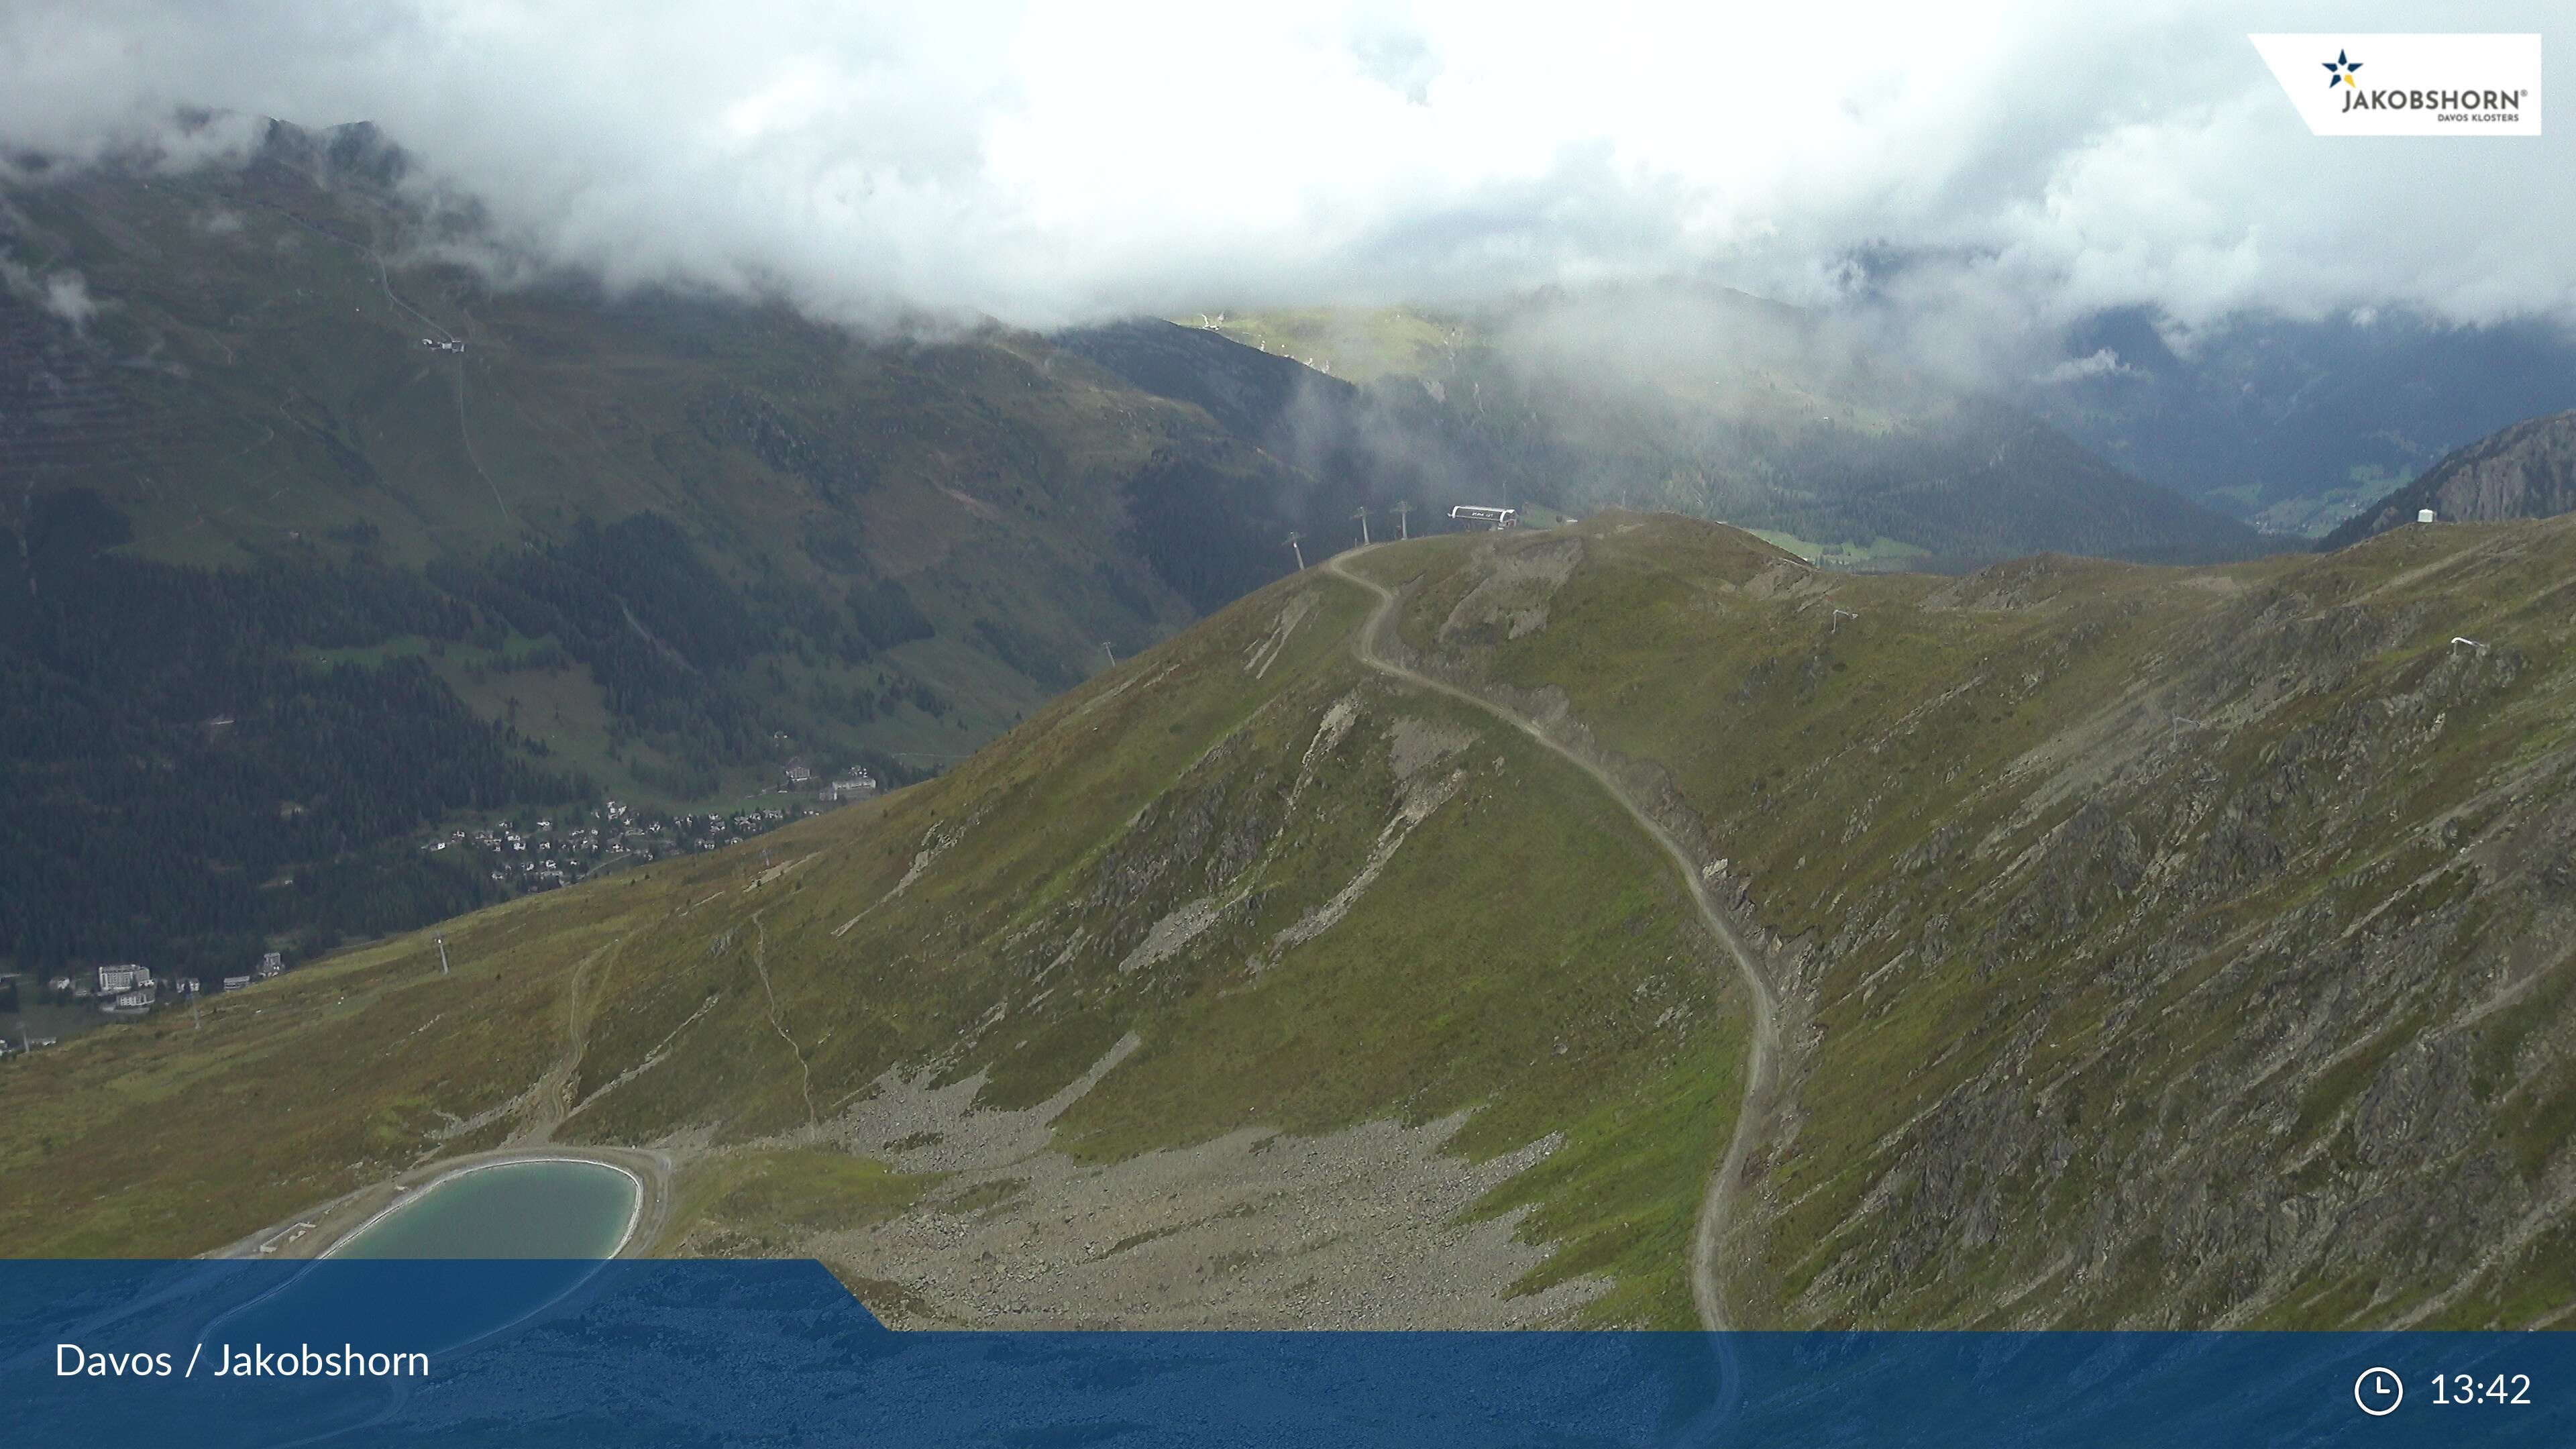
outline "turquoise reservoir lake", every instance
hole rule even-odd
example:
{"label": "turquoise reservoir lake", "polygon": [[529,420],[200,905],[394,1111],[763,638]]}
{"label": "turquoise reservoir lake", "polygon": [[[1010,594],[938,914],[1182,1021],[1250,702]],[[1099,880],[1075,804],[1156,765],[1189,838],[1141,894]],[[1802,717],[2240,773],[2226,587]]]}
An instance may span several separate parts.
{"label": "turquoise reservoir lake", "polygon": [[262,1265],[294,1276],[213,1319],[202,1336],[234,1346],[361,1343],[375,1349],[441,1354],[524,1322],[583,1287],[624,1247],[640,1215],[641,1185],[629,1172],[595,1162],[535,1158],[468,1169],[440,1178],[374,1218],[315,1263]]}
{"label": "turquoise reservoir lake", "polygon": [[509,1162],[461,1172],[439,1180],[374,1220],[328,1254],[335,1258],[448,1259],[600,1259],[616,1255],[632,1228],[641,1199],[636,1178],[619,1169],[591,1162],[556,1159]]}

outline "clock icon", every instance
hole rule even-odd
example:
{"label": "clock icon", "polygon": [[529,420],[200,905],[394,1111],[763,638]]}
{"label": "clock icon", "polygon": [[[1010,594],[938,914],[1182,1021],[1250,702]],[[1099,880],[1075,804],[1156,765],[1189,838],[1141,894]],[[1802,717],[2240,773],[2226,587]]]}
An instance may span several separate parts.
{"label": "clock icon", "polygon": [[2364,1371],[2356,1380],[2353,1393],[2356,1403],[2364,1413],[2375,1417],[2384,1416],[2395,1411],[2403,1400],[2403,1383],[2394,1371],[2385,1367],[2374,1367]]}

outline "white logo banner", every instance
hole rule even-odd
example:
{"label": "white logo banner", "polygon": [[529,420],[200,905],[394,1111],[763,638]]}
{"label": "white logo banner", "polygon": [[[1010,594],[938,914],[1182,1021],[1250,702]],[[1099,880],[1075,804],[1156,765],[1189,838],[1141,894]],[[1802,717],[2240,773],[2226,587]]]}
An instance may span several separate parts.
{"label": "white logo banner", "polygon": [[2248,37],[2315,135],[2327,136],[2541,136],[2541,37],[2537,34],[2257,34]]}

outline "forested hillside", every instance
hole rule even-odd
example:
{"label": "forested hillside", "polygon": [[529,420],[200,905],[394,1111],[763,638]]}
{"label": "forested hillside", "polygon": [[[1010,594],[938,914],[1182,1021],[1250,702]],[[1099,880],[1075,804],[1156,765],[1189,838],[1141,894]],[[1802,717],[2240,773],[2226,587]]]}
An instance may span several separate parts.
{"label": "forested hillside", "polygon": [[399,837],[456,811],[575,800],[594,785],[551,765],[548,749],[507,724],[476,718],[419,655],[366,664],[315,657],[404,637],[466,647],[478,624],[474,611],[411,574],[359,562],[215,571],[116,556],[129,522],[91,492],[38,494],[23,548],[0,554],[0,736],[6,736],[9,810],[0,814],[0,864],[12,886],[0,896],[0,931],[21,963],[45,971],[95,955],[109,941],[151,948],[156,968],[236,972],[278,934],[295,933],[309,950],[467,909],[499,894],[461,860],[422,861]]}
{"label": "forested hillside", "polygon": [[574,277],[490,279],[471,211],[409,185],[410,158],[366,125],[314,134],[273,122],[256,152],[202,167],[133,155],[78,169],[17,157],[0,202],[0,403],[0,653],[13,811],[0,832],[0,870],[31,885],[0,910],[0,959],[42,971],[100,959],[235,972],[261,943],[306,949],[463,910],[503,887],[407,846],[427,826],[620,799],[701,808],[779,786],[788,760],[901,784],[949,765],[1049,697],[1293,567],[1284,535],[1341,523],[1365,497],[1287,466],[1200,411],[1138,390],[1033,336],[988,327],[929,341],[822,326],[769,299],[650,289],[613,294]]}
{"label": "forested hillside", "polygon": [[[1290,532],[1315,557],[1374,528],[1424,532],[1451,503],[1500,501],[1580,514],[1625,501],[1732,519],[1851,566],[1956,568],[2039,547],[2159,559],[2239,556],[2250,533],[2114,471],[2024,414],[1818,350],[1805,318],[1736,297],[1544,296],[1460,320],[1409,314],[1113,325],[1042,337],[991,326],[874,336],[814,321],[772,297],[599,284],[516,267],[463,201],[416,182],[410,157],[365,124],[315,134],[272,122],[256,151],[204,166],[133,155],[79,168],[19,157],[0,196],[0,396],[0,521],[18,540],[0,605],[15,783],[33,807],[7,827],[12,861],[79,909],[11,914],[0,954],[39,969],[106,958],[209,971],[264,939],[308,947],[466,905],[501,886],[396,848],[435,823],[618,799],[716,805],[780,785],[786,762],[916,781],[954,762],[1050,697],[1291,569]],[[367,879],[369,904],[335,905],[341,879]]]}

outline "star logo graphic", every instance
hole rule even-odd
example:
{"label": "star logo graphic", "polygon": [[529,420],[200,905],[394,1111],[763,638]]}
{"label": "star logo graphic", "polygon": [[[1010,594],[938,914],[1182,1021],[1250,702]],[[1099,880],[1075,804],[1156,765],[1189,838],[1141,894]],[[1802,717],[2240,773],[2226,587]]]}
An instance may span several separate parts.
{"label": "star logo graphic", "polygon": [[2336,61],[2323,63],[2324,68],[2329,72],[2329,87],[2342,85],[2358,89],[2354,74],[2362,67],[2362,63],[2349,61],[2346,53],[2339,50]]}

